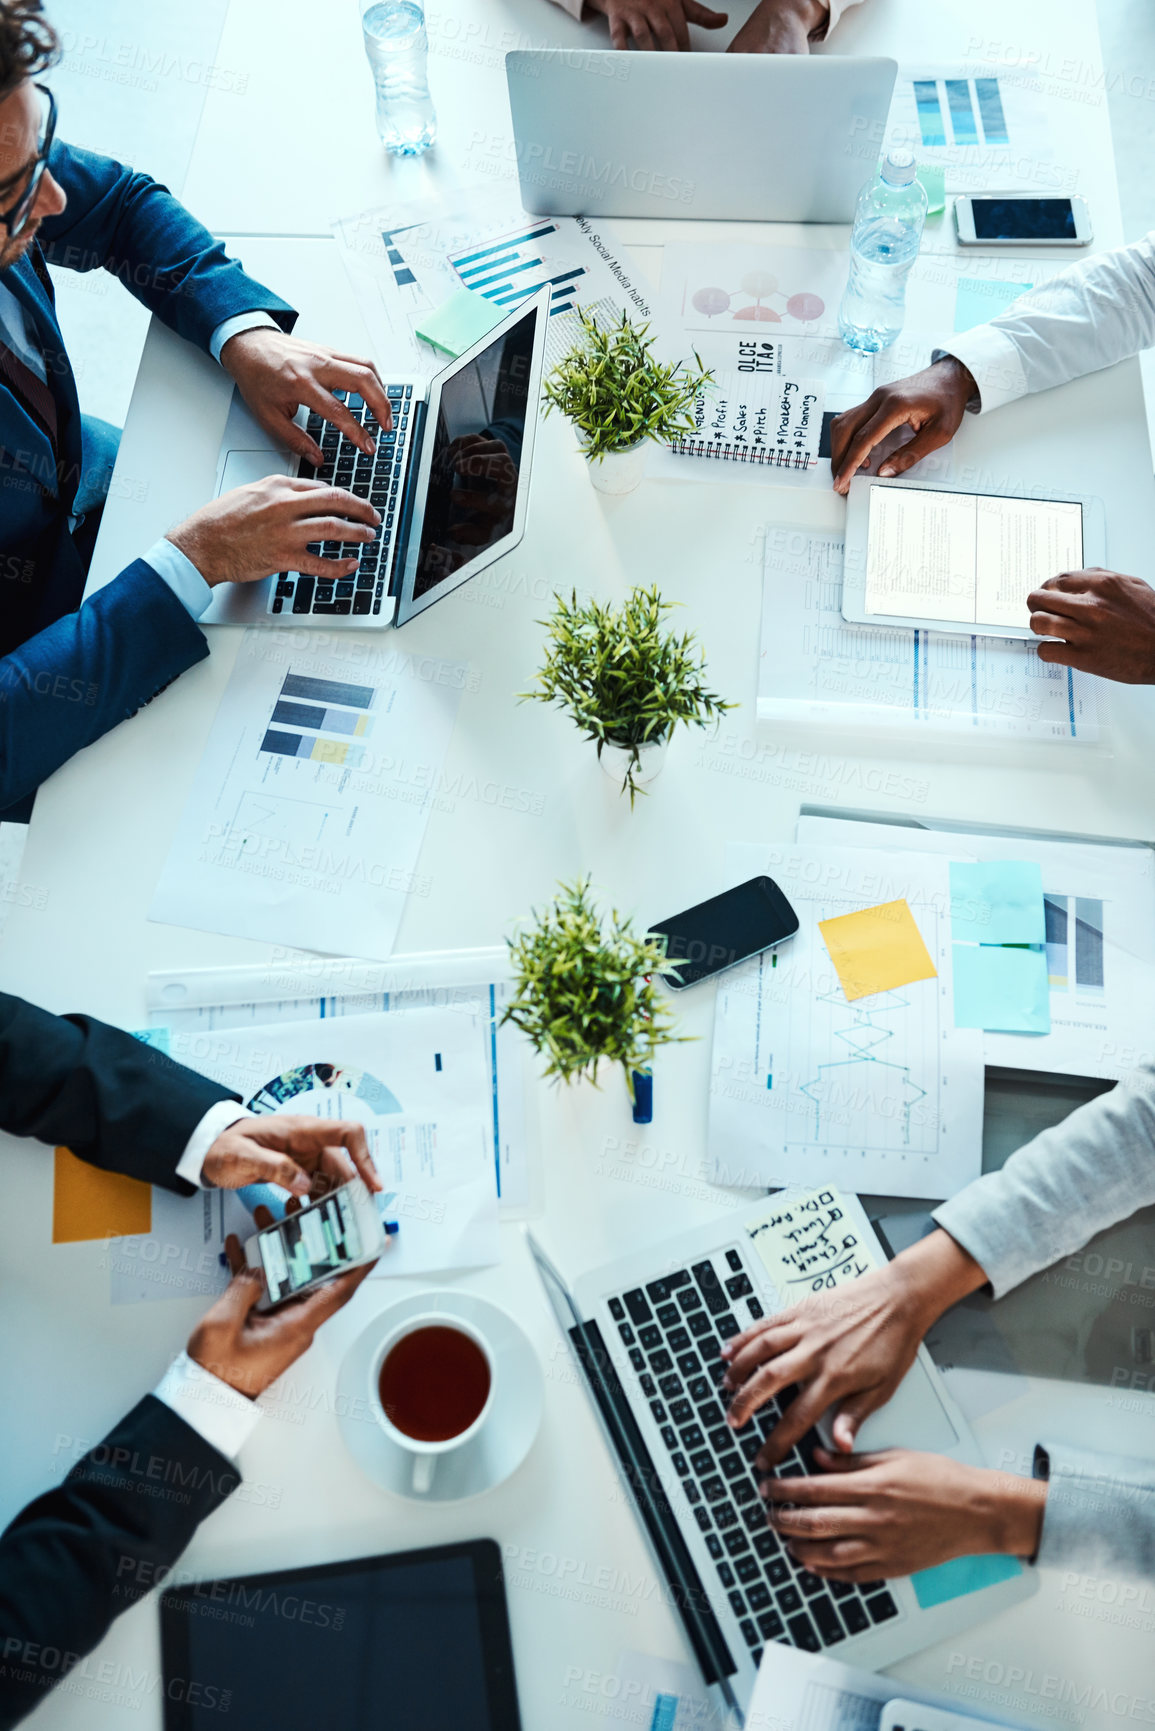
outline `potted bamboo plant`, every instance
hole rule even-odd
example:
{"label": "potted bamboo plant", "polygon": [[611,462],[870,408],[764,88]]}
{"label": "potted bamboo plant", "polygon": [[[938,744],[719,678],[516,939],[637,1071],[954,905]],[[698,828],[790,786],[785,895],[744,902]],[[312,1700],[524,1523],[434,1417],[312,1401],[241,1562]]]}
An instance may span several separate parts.
{"label": "potted bamboo plant", "polygon": [[673,606],[662,600],[656,587],[633,589],[620,609],[593,600],[579,605],[575,591],[569,601],[555,595],[555,612],[545,624],[549,632],[547,657],[533,690],[521,696],[559,705],[596,744],[601,766],[629,792],[632,809],[636,793],[659,774],[672,732],[679,725],[707,726],[733,706],[703,685],[704,658],[695,635],[663,631],[662,618]]}
{"label": "potted bamboo plant", "polygon": [[546,414],[556,407],[574,424],[585,452],[591,482],[601,491],[620,495],[634,490],[642,478],[647,440],[663,442],[694,429],[688,407],[713,376],[695,353],[696,372],[679,363],[663,365],[653,357],[653,339],[648,337],[648,325],[635,327],[624,312],[617,324],[604,327],[579,307],[583,336],[545,381]]}
{"label": "potted bamboo plant", "polygon": [[631,921],[613,910],[604,926],[592,898],[588,878],[560,886],[554,901],[534,918],[533,925],[508,942],[516,990],[502,1017],[520,1028],[546,1061],[544,1073],[568,1084],[584,1077],[597,1082],[597,1069],[604,1060],[622,1066],[631,1100],[634,1096],[634,1073],[647,1071],[659,1046],[684,1038],[673,1032],[674,1017],[658,993],[653,976],[672,971],[679,962],[665,958],[661,942],[635,934]]}

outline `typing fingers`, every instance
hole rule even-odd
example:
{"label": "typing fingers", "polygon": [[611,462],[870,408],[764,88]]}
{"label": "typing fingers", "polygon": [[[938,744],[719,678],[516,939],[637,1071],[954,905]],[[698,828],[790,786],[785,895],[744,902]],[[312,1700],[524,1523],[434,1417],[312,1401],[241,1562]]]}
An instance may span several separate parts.
{"label": "typing fingers", "polygon": [[[375,448],[375,441],[355,419],[346,406],[319,380],[310,382],[304,392],[304,402],[334,426],[362,451],[372,453]],[[334,388],[347,388],[342,385]]]}
{"label": "typing fingers", "polygon": [[[343,527],[351,523],[365,524],[374,529],[381,523],[381,514],[369,502],[346,490],[327,483],[303,479],[298,479],[286,483],[291,493],[290,514],[297,519],[321,517],[339,518]],[[355,539],[342,533],[336,539]]]}
{"label": "typing fingers", "polygon": [[688,21],[706,29],[717,29],[725,26],[728,22],[728,14],[718,12],[698,3],[698,0],[685,0],[685,15]]}
{"label": "typing fingers", "polygon": [[331,366],[332,378],[324,377],[323,381],[332,389],[350,389],[361,395],[385,431],[391,430],[393,423],[392,407],[379,373],[372,362],[364,358],[333,350],[331,354]]}

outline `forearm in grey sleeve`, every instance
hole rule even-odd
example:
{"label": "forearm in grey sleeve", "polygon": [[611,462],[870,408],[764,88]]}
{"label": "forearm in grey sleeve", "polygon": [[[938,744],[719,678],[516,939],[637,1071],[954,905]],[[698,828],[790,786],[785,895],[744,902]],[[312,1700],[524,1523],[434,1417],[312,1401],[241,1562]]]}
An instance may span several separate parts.
{"label": "forearm in grey sleeve", "polygon": [[[975,341],[982,347],[998,334],[1013,345],[1029,391],[1041,391],[1109,366],[1155,344],[1155,231],[1135,244],[1082,260],[1017,300],[1012,307],[980,328]],[[949,343],[949,351],[968,364],[968,337],[964,335]]]}
{"label": "forearm in grey sleeve", "polygon": [[978,1179],[934,1211],[934,1219],[981,1265],[997,1298],[1031,1275],[1077,1250],[1095,1234],[1155,1200],[1155,1066],[1144,1066],[1135,1078],[1083,1106],[1015,1152],[1001,1170]]}
{"label": "forearm in grey sleeve", "polygon": [[1094,1574],[1116,1571],[1155,1581],[1155,1462],[1093,1453],[1050,1442],[1035,1451],[1035,1476],[1049,1479],[1040,1546],[1035,1560],[1038,1564]]}

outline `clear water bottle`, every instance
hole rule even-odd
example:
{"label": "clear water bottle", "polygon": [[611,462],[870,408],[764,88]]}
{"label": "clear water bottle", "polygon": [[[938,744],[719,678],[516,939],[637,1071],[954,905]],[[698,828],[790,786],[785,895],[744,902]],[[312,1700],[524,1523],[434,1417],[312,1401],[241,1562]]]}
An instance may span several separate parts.
{"label": "clear water bottle", "polygon": [[390,153],[406,156],[421,155],[433,144],[436,136],[436,117],[427,82],[428,41],[423,6],[416,0],[360,0],[364,46],[375,79],[377,128],[382,143]]}
{"label": "clear water bottle", "polygon": [[863,187],[858,200],[850,245],[850,273],[839,311],[839,330],[846,345],[857,350],[875,353],[888,347],[898,336],[904,323],[906,282],[918,253],[927,210],[927,193],[916,178],[915,158],[910,150],[894,148],[889,151],[874,179]]}

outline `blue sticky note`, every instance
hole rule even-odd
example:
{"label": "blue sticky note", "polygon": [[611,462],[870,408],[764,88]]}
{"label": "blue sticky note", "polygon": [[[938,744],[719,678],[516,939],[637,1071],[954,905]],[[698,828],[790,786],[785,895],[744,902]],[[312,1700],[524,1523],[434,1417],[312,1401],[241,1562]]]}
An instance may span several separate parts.
{"label": "blue sticky note", "polygon": [[1045,917],[1041,868],[1035,862],[1011,861],[991,861],[974,863],[950,862],[950,879],[952,938],[956,941],[998,945],[1009,944],[1043,945],[1046,940]]}
{"label": "blue sticky note", "polygon": [[954,988],[954,1018],[956,1027],[981,1029],[987,1031],[1045,1034],[1050,1032],[1049,984],[1045,949],[954,943],[952,949]]}
{"label": "blue sticky note", "polygon": [[137,1030],[133,1030],[133,1036],[143,1043],[159,1050],[167,1056],[171,1052],[170,1032],[167,1027],[157,1027]]}
{"label": "blue sticky note", "polygon": [[964,276],[959,279],[957,287],[954,326],[956,332],[966,331],[999,315],[1021,295],[1029,291],[1034,285],[1030,283],[1015,283]]}
{"label": "blue sticky note", "polygon": [[1022,1572],[1022,1566],[1016,1558],[1004,1555],[978,1555],[958,1557],[938,1566],[912,1574],[910,1580],[920,1607],[928,1609],[968,1594],[1016,1577]]}

